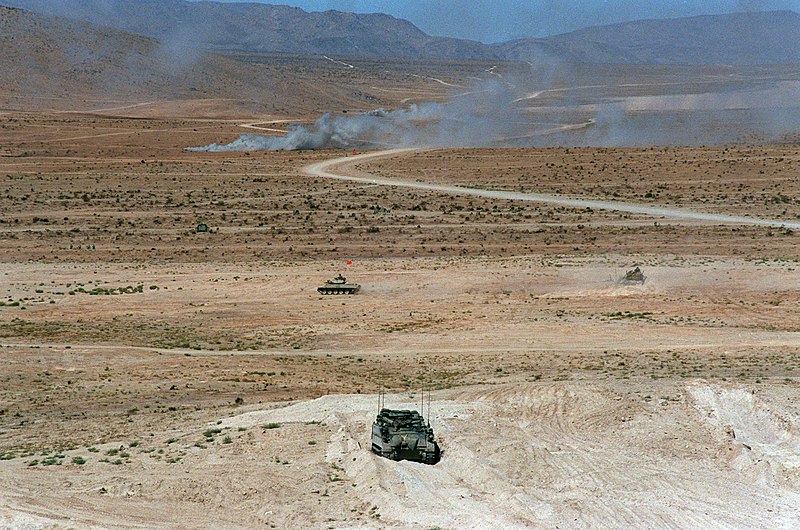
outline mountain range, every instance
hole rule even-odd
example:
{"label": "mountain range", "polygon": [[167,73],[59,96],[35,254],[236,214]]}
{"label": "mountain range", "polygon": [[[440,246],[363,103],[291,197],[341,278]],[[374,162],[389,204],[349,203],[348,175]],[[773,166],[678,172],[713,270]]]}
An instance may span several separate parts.
{"label": "mountain range", "polygon": [[251,76],[259,82],[259,90],[268,89],[271,81],[252,67],[222,56],[197,52],[180,54],[155,39],[85,22],[37,14],[22,10],[0,6],[0,89],[0,93],[52,98],[69,97],[79,94],[115,94],[122,97],[138,94],[148,94],[161,98],[212,97],[238,96],[254,92],[242,79]]}
{"label": "mountain range", "polygon": [[800,14],[789,11],[772,11],[700,16],[675,19],[637,21],[582,29],[574,32],[541,39],[526,39],[501,45],[502,55],[508,60],[528,60],[532,58],[551,57],[567,63],[580,64],[687,64],[699,65],[720,64],[754,65],[773,64],[800,64]]}
{"label": "mountain range", "polygon": [[411,23],[385,14],[358,14],[335,11],[309,13],[295,7],[249,3],[190,2],[180,0],[0,0],[0,4],[24,9],[38,13],[81,20],[155,38],[170,45],[195,47],[216,51],[241,51],[262,53],[321,54],[348,56],[388,56],[392,57],[460,59],[467,58],[485,59],[491,54],[486,46],[478,42],[427,35]]}
{"label": "mountain range", "polygon": [[389,57],[527,61],[531,62],[543,60],[587,64],[800,64],[800,14],[789,11],[756,12],[628,22],[588,28],[560,35],[489,45],[473,41],[427,35],[411,23],[385,14],[356,14],[337,11],[309,12],[294,7],[249,3],[191,2],[180,0],[0,0],[0,4],[109,27],[157,39],[170,47],[187,47],[216,51],[239,51],[261,53],[320,54],[356,57]]}

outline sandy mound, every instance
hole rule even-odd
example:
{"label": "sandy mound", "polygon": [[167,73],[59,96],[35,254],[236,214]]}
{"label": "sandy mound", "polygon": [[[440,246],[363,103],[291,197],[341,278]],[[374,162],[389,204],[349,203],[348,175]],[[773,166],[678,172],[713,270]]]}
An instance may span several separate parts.
{"label": "sandy mound", "polygon": [[800,487],[800,414],[785,409],[777,411],[749,390],[738,388],[726,388],[715,385],[697,385],[689,387],[689,393],[696,407],[710,425],[730,438],[736,450],[731,462],[733,466],[763,483]]}
{"label": "sandy mound", "polygon": [[[369,427],[376,411],[376,396],[353,395],[329,396],[275,410],[246,413],[223,421],[223,427],[250,427],[267,422],[320,422],[334,427],[325,459],[345,473],[359,497],[379,508],[382,526],[432,526],[466,528],[521,528],[558,526],[587,527],[618,525],[629,527],[712,527],[720,524],[742,527],[784,525],[800,516],[797,491],[787,479],[799,455],[796,432],[782,412],[772,411],[742,389],[722,390],[708,385],[689,388],[692,406],[676,398],[642,401],[597,385],[516,384],[435,392],[432,422],[445,454],[437,466],[384,460],[369,452]],[[727,442],[723,429],[730,425],[737,432],[737,443],[752,447],[750,459],[718,457]],[[746,462],[773,471],[780,481],[755,480]],[[388,405],[393,408],[414,408],[417,402],[410,396],[389,396]]]}

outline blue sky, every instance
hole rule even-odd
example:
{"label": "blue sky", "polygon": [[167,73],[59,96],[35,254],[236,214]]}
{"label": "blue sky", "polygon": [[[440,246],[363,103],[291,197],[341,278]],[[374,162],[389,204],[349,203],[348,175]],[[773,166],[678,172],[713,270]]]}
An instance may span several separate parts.
{"label": "blue sky", "polygon": [[310,11],[322,11],[330,9],[357,12],[382,12],[409,20],[429,34],[473,39],[485,42],[495,42],[524,37],[536,37],[566,32],[583,27],[646,18],[668,18],[695,15],[778,9],[788,9],[800,12],[800,0],[418,0],[247,0],[265,3],[291,5]]}

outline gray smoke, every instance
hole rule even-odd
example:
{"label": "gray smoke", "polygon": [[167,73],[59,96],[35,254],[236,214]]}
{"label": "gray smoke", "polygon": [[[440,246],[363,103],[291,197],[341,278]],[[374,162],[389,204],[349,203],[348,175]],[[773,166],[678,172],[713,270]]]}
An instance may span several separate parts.
{"label": "gray smoke", "polygon": [[580,145],[602,146],[701,145],[715,145],[735,143],[759,143],[780,141],[800,132],[800,81],[778,81],[768,88],[694,94],[632,97],[596,105],[594,111],[594,126],[586,130]]}
{"label": "gray smoke", "polygon": [[274,137],[246,134],[229,144],[187,148],[192,151],[215,151],[292,150],[364,147],[447,147],[504,145],[525,134],[530,125],[528,120],[513,103],[515,94],[501,81],[489,80],[474,87],[467,93],[458,95],[445,103],[426,103],[389,111],[381,109],[354,116],[325,114],[310,126],[294,125],[284,137]]}
{"label": "gray smoke", "polygon": [[715,145],[731,143],[776,141],[800,131],[800,81],[777,81],[764,88],[749,87],[709,93],[607,98],[578,99],[579,81],[569,82],[570,68],[544,64],[537,67],[536,79],[494,79],[481,82],[464,93],[455,94],[446,103],[426,103],[389,111],[380,109],[356,116],[324,114],[313,125],[293,125],[285,136],[242,135],[231,143],[187,148],[192,151],[235,151],[421,147],[536,147],[688,145]]}

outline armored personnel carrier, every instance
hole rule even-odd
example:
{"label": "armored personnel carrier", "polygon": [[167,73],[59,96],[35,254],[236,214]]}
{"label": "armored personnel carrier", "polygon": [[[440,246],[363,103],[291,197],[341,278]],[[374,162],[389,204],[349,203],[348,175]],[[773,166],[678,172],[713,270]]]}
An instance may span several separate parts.
{"label": "armored personnel carrier", "polygon": [[340,274],[337,277],[331,280],[327,280],[324,285],[317,288],[318,292],[324,295],[329,295],[350,294],[354,294],[360,290],[360,284],[348,284],[345,277]]}
{"label": "armored personnel carrier", "polygon": [[436,464],[440,459],[440,448],[435,440],[433,430],[430,426],[417,411],[407,410],[394,410],[382,408],[377,416],[372,428],[372,451],[381,456],[394,460],[407,460],[429,464]]}
{"label": "armored personnel carrier", "polygon": [[628,271],[627,271],[625,275],[620,281],[621,284],[629,285],[634,284],[641,284],[645,283],[646,277],[638,266],[633,269]]}

